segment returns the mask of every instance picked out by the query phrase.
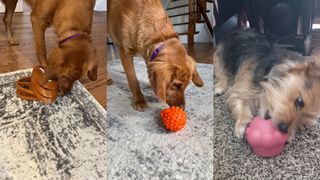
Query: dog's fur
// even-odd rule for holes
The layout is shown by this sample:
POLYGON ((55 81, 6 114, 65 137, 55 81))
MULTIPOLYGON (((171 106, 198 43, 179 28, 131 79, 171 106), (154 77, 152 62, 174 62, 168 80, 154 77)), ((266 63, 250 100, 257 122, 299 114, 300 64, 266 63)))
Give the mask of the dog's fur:
POLYGON ((18 42, 15 40, 12 29, 12 22, 13 14, 17 4, 18 0, 2 0, 2 1, 5 6, 5 11, 4 15, 3 20, 7 34, 7 39, 10 45, 18 45, 18 42))
POLYGON ((159 99, 171 106, 177 106, 184 107, 185 103, 184 94, 185 89, 191 80, 198 86, 202 86, 203 82, 197 72, 194 60, 188 55, 185 49, 179 40, 177 34, 174 30, 171 23, 162 6, 160 0, 108 0, 108 16, 107 23, 108 33, 115 44, 119 45, 121 61, 126 73, 130 89, 133 95, 133 106, 136 110, 143 111, 147 105, 145 100, 142 94, 138 83, 133 65, 133 56, 138 53, 142 55, 147 65, 150 83, 155 93, 159 99), (155 48, 159 45, 162 41, 165 45, 154 60, 150 62, 150 57, 155 48))
POLYGON ((320 68, 317 61, 311 58, 306 58, 294 53, 274 46, 263 37, 250 30, 236 30, 228 35, 218 46, 214 56, 215 90, 215 94, 218 95, 225 93, 227 106, 228 105, 236 121, 235 130, 236 137, 243 138, 246 127, 256 114, 267 119, 271 118, 273 122, 281 132, 288 132, 289 138, 288 142, 293 138, 296 127, 299 122, 312 122, 318 117, 320 110, 320 68))
POLYGON ((31 18, 32 25, 36 48, 36 53, 41 65, 47 66, 47 72, 46 72, 42 83, 46 83, 49 79, 57 79, 59 83, 59 91, 61 95, 71 90, 74 81, 81 78, 86 73, 91 80, 97 80, 97 58, 94 50, 92 46, 90 37, 94 4, 95 4, 95 0, 24 0, 32 7, 31 18), (71 39, 55 47, 50 54, 47 59, 46 55, 45 38, 45 31, 51 24, 54 28, 59 40, 60 41, 72 35, 81 34, 78 38, 71 39))

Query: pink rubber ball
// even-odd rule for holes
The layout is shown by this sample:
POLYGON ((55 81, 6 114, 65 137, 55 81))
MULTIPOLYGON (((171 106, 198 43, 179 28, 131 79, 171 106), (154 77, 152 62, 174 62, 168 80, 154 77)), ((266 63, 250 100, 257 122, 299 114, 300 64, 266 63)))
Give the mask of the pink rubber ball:
POLYGON ((246 130, 246 138, 256 155, 263 157, 272 157, 278 155, 283 151, 284 147, 286 141, 288 136, 287 133, 283 133, 274 125, 270 119, 266 120, 265 119, 258 116, 253 119, 249 125, 246 130))

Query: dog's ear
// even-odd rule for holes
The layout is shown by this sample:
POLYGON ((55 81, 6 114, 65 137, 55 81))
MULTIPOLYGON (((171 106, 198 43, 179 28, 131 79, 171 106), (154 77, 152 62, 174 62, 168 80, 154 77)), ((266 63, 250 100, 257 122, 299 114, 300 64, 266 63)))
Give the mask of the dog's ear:
POLYGON ((309 78, 313 78, 320 79, 320 64, 315 62, 314 60, 311 60, 307 62, 302 64, 297 65, 289 69, 288 73, 303 73, 309 78))
POLYGON ((168 84, 169 80, 170 81, 173 71, 169 71, 167 66, 162 66, 162 68, 155 68, 157 67, 154 62, 152 65, 154 66, 148 68, 148 73, 150 82, 153 90, 156 95, 160 101, 165 102, 166 102, 166 92, 168 84))
POLYGON ((200 76, 197 70, 195 61, 192 57, 188 56, 188 60, 190 65, 193 66, 192 82, 198 87, 202 87, 204 83, 203 82, 203 81, 200 76))
POLYGON ((97 80, 97 66, 94 67, 90 70, 88 71, 87 75, 89 79, 93 81, 97 80))
POLYGON ((87 75, 90 80, 95 81, 97 78, 98 61, 96 54, 96 50, 94 49, 91 54, 89 60, 88 64, 87 75))
POLYGON ((305 72, 307 76, 308 77, 313 78, 320 79, 320 64, 316 62, 314 60, 309 62, 306 65, 306 72, 305 72))
POLYGON ((204 85, 203 81, 200 76, 196 68, 197 67, 195 67, 192 79, 193 82, 196 86, 201 87, 204 85))
POLYGON ((163 102, 166 102, 166 92, 167 84, 166 79, 162 79, 164 78, 162 77, 158 74, 154 73, 153 76, 153 81, 154 79, 153 85, 154 87, 153 88, 155 92, 155 93, 159 99, 160 100, 163 102))

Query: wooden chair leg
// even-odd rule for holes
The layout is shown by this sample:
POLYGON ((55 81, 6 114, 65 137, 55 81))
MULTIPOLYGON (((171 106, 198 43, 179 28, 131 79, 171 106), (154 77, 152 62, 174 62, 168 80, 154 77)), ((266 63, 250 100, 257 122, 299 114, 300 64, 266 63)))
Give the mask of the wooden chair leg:
POLYGON ((197 0, 189 0, 189 16, 188 33, 188 45, 194 45, 194 41, 195 27, 196 17, 195 13, 196 9, 195 6, 196 2, 195 1, 197 0))
POLYGON ((203 17, 207 26, 212 37, 213 37, 213 28, 208 17, 206 13, 206 1, 201 0, 197 0, 197 4, 201 14, 203 17))

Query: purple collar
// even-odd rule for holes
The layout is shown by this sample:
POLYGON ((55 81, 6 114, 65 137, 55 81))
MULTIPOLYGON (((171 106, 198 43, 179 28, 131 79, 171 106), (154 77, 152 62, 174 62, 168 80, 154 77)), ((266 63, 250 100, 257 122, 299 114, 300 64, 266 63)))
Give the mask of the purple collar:
POLYGON ((69 36, 59 42, 59 46, 64 43, 70 40, 77 38, 81 36, 83 36, 83 34, 76 34, 69 36))
POLYGON ((165 45, 166 44, 162 43, 152 52, 150 59, 150 61, 153 61, 157 56, 160 51, 165 45))

